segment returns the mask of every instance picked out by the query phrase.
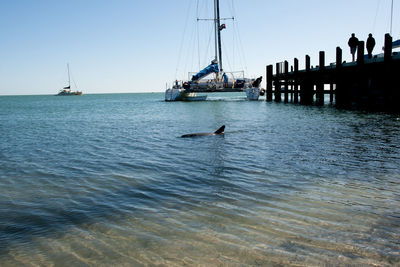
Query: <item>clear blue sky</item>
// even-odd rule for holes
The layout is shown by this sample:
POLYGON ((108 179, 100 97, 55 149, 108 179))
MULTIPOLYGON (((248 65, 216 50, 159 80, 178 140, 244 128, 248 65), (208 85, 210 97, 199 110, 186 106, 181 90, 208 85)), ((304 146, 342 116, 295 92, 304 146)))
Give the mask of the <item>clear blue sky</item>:
MULTIPOLYGON (((67 83, 66 63, 70 64, 72 75, 79 88, 86 93, 149 92, 165 91, 166 82, 170 83, 176 78, 182 78, 180 73, 190 71, 179 65, 187 65, 187 57, 182 56, 186 42, 192 34, 195 23, 196 0, 148 0, 144 1, 132 0, 0 0, 0 32, 1 36, 0 49, 0 95, 55 94, 67 83)), ((249 77, 265 76, 265 66, 285 60, 292 62, 294 57, 298 57, 302 66, 306 53, 312 57, 312 65, 317 64, 319 50, 326 50, 327 63, 334 61, 336 46, 341 46, 344 52, 344 60, 350 60, 347 41, 353 31, 360 39, 365 40, 370 32, 374 34, 377 44, 374 52, 380 51, 383 44, 384 34, 390 30, 390 12, 391 0, 284 0, 277 1, 267 0, 234 0, 234 10, 232 6, 232 0, 221 0, 222 16, 230 16, 233 9, 235 17, 235 26, 227 21, 227 29, 223 31, 224 37, 224 45, 229 48, 235 37, 227 37, 234 26, 240 34, 240 41, 235 50, 243 52, 245 68, 249 77)), ((400 37, 400 0, 394 0, 393 36, 396 40, 400 37)), ((193 52, 192 57, 198 52, 196 47, 193 52)), ((200 2, 212 2, 212 0, 200 0, 200 2)))

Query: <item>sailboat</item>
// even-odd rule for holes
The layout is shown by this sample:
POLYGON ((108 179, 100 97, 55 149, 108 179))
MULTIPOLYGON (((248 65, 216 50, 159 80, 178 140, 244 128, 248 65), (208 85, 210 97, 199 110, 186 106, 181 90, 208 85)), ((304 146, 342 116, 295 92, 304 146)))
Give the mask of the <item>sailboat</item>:
POLYGON ((67 86, 60 90, 57 96, 67 96, 82 95, 82 91, 73 91, 71 90, 70 75, 69 64, 67 64, 68 74, 68 86, 67 86))
POLYGON ((166 89, 165 94, 165 101, 198 101, 205 100, 207 96, 199 96, 195 93, 222 92, 246 92, 247 100, 257 100, 262 92, 260 88, 261 78, 255 79, 244 78, 244 72, 231 72, 227 72, 223 70, 222 59, 221 32, 227 26, 221 23, 219 4, 219 0, 214 0, 214 26, 215 56, 209 65, 195 74, 191 76, 191 79, 187 81, 180 81, 176 80, 171 88, 166 89), (213 78, 206 78, 211 76, 213 78))

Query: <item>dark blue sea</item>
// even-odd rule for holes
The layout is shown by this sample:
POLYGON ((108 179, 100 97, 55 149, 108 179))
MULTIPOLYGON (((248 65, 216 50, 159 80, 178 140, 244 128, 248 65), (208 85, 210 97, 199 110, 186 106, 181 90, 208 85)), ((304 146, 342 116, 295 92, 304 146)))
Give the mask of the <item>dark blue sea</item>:
POLYGON ((67 97, 45 96, 0 96, 0 266, 300 266, 400 266, 400 115, 336 109, 329 105, 318 107, 260 101, 248 102, 242 94, 211 95, 204 102, 163 102, 163 93, 143 94, 110 94, 67 97), (225 135, 193 138, 179 138, 184 134, 214 131, 226 124, 225 135))

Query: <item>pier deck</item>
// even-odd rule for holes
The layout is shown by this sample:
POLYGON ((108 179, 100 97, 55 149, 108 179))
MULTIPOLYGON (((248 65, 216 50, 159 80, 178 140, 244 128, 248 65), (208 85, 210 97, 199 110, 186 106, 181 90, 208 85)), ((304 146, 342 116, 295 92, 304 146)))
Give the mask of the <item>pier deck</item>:
POLYGON ((325 64, 325 52, 320 50, 319 57, 319 65, 313 68, 310 64, 310 58, 307 54, 305 57, 305 70, 298 70, 299 61, 295 58, 290 71, 288 61, 276 63, 276 73, 273 75, 273 65, 268 65, 266 71, 267 76, 266 101, 282 101, 282 95, 285 102, 289 102, 289 96, 293 102, 308 105, 313 104, 324 105, 324 95, 329 93, 331 102, 335 99, 336 106, 359 106, 376 107, 400 111, 399 105, 400 95, 400 83, 398 77, 400 73, 400 55, 396 53, 392 53, 392 39, 390 35, 386 33, 385 38, 385 47, 384 54, 368 59, 364 54, 364 42, 359 42, 357 56, 357 61, 348 63, 342 61, 342 50, 338 46, 336 50, 336 62, 327 66, 325 64))

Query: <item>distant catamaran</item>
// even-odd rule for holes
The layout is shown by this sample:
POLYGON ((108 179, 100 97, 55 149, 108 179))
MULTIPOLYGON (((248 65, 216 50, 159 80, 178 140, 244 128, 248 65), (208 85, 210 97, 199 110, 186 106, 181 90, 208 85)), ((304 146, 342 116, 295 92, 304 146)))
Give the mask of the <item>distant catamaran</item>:
POLYGON ((264 92, 260 88, 261 78, 255 79, 244 78, 244 71, 239 72, 241 77, 238 77, 237 72, 227 72, 223 70, 222 63, 221 31, 226 28, 226 24, 221 24, 221 20, 225 20, 220 18, 219 0, 214 0, 214 19, 212 19, 214 23, 215 51, 215 57, 208 66, 191 77, 191 80, 187 81, 175 81, 172 87, 165 91, 165 101, 192 101, 205 100, 207 96, 196 96, 196 92, 246 92, 247 98, 250 100, 258 100, 259 96, 264 92), (213 78, 209 79, 203 79, 210 74, 214 74, 213 78))
POLYGON ((67 64, 68 74, 68 86, 64 87, 57 95, 58 96, 67 96, 82 95, 82 91, 73 91, 71 90, 70 75, 69 64, 67 64))

